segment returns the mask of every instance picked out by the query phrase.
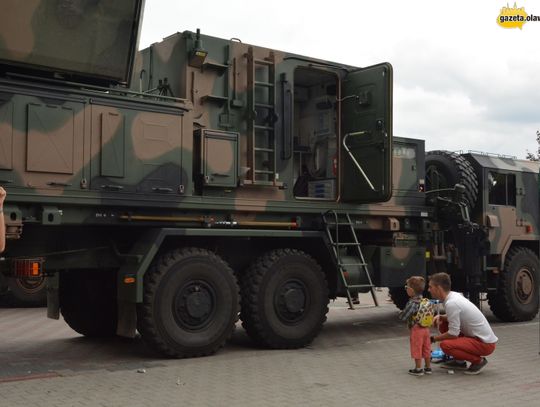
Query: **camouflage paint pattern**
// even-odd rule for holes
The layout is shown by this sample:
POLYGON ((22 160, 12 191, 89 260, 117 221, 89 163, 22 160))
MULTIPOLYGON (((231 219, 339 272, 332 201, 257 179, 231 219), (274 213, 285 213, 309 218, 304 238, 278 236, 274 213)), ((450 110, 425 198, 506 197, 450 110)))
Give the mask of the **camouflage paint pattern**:
POLYGON ((500 255, 500 260, 497 265, 502 269, 506 254, 513 243, 524 242, 538 242, 540 238, 540 211, 538 194, 535 190, 538 180, 539 163, 507 157, 492 156, 474 153, 470 153, 465 155, 475 169, 479 179, 480 195, 477 203, 472 212, 472 219, 479 224, 488 227, 488 238, 490 242, 490 255, 494 257, 500 255), (498 182, 507 181, 506 185, 494 185, 493 176, 502 176, 498 182), (494 188, 499 188, 501 193, 495 194, 494 188), (502 192, 501 186, 506 187, 506 191, 502 192))
MULTIPOLYGON (((109 267, 120 267, 120 276, 136 273, 138 283, 157 248, 151 238, 166 227, 180 236, 197 229, 201 236, 287 236, 302 237, 301 232, 322 231, 320 214, 328 210, 350 213, 362 243, 372 251, 369 260, 380 285, 399 286, 408 276, 425 272, 424 248, 430 235, 434 209, 426 205, 424 188, 424 144, 422 140, 392 138, 391 65, 385 64, 363 69, 208 36, 187 32, 175 34, 137 53, 132 71, 131 90, 85 86, 59 81, 0 78, 0 182, 10 190, 6 205, 8 236, 21 240, 8 246, 8 257, 53 254, 49 263, 56 270, 77 266, 75 259, 83 253, 102 252, 101 261, 109 267), (71 240, 63 246, 46 239, 41 226, 55 226, 71 240), (363 177, 343 145, 346 135, 350 136, 348 147, 366 172, 363 177), (129 240, 122 254, 107 240, 120 237, 129 240), (87 240, 75 238, 81 224, 89 232, 87 240), (144 260, 134 267, 125 255, 144 260), (370 191, 365 178, 377 184, 370 191), (75 254, 55 255, 70 248, 75 254), (318 193, 310 195, 310 184, 318 193)), ((538 198, 534 204, 519 195, 516 215, 505 213, 502 208, 490 208, 490 216, 476 217, 478 224, 491 226, 492 253, 502 253, 512 239, 538 240, 538 198), (485 219, 496 219, 504 225, 498 229, 485 219), (529 223, 533 229, 525 235, 529 223)), ((30 59, 37 36, 31 30, 23 36, 25 53, 18 62, 30 59)), ((123 299, 140 302, 141 283, 120 294, 123 299)), ((100 55, 108 43, 116 44, 123 34, 105 30, 100 55)), ((86 77, 101 71, 100 65, 83 59, 86 77)), ((528 191, 530 181, 525 175, 518 187, 528 191)), ((126 60, 134 41, 129 41, 121 59, 126 60)), ((3 33, 4 49, 9 49, 10 37, 3 33)), ((27 4, 30 9, 42 4, 36 0, 27 4)), ((33 27, 47 26, 48 22, 34 22, 33 27)), ((9 68, 16 71, 21 65, 16 63, 9 68)), ((125 82, 115 70, 117 82, 125 82)))
POLYGON ((0 64, 15 65, 21 68, 37 70, 44 72, 55 72, 55 78, 74 75, 90 83, 101 80, 113 83, 127 83, 131 72, 132 62, 137 45, 137 29, 144 5, 143 0, 117 0, 113 2, 98 0, 30 0, 22 2, 14 0, 2 0, 2 12, 0 16, 0 64))

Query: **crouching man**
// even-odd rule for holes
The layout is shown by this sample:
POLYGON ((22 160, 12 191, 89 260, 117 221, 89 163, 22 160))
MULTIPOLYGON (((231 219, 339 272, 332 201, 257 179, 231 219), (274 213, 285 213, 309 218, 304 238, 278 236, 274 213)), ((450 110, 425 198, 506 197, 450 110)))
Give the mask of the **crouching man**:
POLYGON ((483 313, 471 302, 462 295, 451 290, 451 283, 450 276, 445 273, 438 273, 431 276, 429 283, 429 291, 434 298, 444 302, 446 315, 435 316, 434 325, 439 327, 440 335, 431 336, 431 342, 441 342, 440 347, 444 353, 453 357, 453 361, 445 363, 442 367, 452 369, 466 369, 464 373, 472 375, 479 374, 488 362, 485 356, 493 354, 498 340, 483 313), (470 362, 468 369, 466 361, 470 362))

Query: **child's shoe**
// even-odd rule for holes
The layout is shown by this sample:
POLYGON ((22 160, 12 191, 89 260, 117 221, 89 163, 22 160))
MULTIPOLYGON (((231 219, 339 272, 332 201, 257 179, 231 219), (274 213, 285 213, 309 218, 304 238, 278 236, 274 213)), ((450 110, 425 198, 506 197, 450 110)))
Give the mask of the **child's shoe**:
POLYGON ((413 368, 415 369, 410 369, 408 372, 408 374, 416 376, 423 376, 424 374, 424 369, 420 368, 413 368))
POLYGON ((425 367, 423 370, 424 370, 424 374, 431 375, 432 373, 432 368, 425 367))

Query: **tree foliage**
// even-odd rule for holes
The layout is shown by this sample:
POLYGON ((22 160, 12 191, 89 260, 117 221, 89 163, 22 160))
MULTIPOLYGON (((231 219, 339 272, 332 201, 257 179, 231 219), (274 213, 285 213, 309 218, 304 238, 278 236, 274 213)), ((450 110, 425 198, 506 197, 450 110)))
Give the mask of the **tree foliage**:
POLYGON ((531 152, 527 150, 527 154, 526 157, 528 160, 535 161, 540 161, 540 130, 537 130, 536 133, 536 140, 539 146, 538 147, 536 153, 531 153, 531 152))

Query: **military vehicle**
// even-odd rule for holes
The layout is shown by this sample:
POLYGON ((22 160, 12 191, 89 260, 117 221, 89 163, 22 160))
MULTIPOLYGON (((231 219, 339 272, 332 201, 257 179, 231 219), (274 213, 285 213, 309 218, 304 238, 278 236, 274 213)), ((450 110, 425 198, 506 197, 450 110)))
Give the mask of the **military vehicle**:
POLYGON ((5 211, 8 239, 3 271, 12 278, 47 278, 48 317, 63 318, 76 331, 87 336, 134 335, 137 330, 150 347, 170 357, 210 355, 226 343, 239 318, 251 339, 270 348, 299 348, 311 342, 323 327, 330 298, 345 297, 352 309, 357 292, 371 292, 376 302, 374 287, 390 287, 397 303, 405 278, 444 269, 452 273, 457 288, 474 298, 487 291, 496 314, 507 321, 533 319, 538 305, 538 194, 528 189, 537 180, 538 168, 520 161, 479 155, 436 152, 425 157, 423 141, 392 136, 392 66, 386 63, 360 68, 184 31, 136 53, 137 35, 143 6, 141 1, 35 1, 26 3, 4 0, 6 12, 0 16, 0 183, 9 189, 5 211))

